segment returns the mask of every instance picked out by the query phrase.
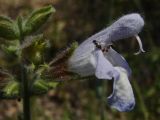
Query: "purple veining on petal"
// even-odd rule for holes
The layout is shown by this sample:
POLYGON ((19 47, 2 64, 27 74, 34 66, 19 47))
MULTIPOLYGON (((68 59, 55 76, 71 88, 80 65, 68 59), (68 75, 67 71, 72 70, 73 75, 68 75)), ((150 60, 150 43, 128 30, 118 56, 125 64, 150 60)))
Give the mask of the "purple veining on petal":
POLYGON ((127 73, 125 69, 120 67, 115 67, 116 70, 119 71, 120 75, 119 79, 115 79, 114 82, 113 89, 113 93, 109 96, 107 100, 110 106, 118 110, 123 112, 127 111, 131 111, 134 108, 135 104, 134 94, 133 93, 132 88, 128 79, 127 73))

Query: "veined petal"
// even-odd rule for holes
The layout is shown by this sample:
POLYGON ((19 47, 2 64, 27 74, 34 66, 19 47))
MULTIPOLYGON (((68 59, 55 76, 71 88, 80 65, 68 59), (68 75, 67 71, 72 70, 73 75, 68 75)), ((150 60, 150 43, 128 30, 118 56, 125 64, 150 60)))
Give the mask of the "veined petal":
POLYGON ((110 79, 115 78, 113 79, 118 79, 119 75, 119 73, 117 71, 112 65, 104 56, 101 50, 99 50, 99 49, 95 51, 95 55, 97 59, 97 63, 96 67, 95 76, 99 79, 110 79))
POLYGON ((127 71, 128 76, 130 76, 132 71, 131 70, 131 69, 128 64, 126 60, 125 60, 123 56, 122 56, 113 49, 111 48, 107 51, 109 52, 104 53, 104 56, 110 61, 113 66, 119 66, 125 68, 127 71))
POLYGON ((110 105, 112 107, 118 110, 123 112, 127 111, 131 111, 134 108, 135 104, 134 94, 133 93, 132 88, 128 79, 127 73, 125 69, 120 67, 115 67, 116 70, 119 71, 120 75, 119 79, 115 79, 114 82, 113 88, 113 92, 108 98, 108 102, 110 105))

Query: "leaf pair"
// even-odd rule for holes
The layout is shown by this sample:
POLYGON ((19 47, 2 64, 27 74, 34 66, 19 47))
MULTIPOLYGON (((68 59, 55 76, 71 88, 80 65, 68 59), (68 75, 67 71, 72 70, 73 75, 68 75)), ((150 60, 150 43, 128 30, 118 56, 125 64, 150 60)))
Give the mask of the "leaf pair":
POLYGON ((54 12, 55 12, 55 9, 50 5, 51 6, 44 7, 35 11, 25 20, 23 22, 22 18, 19 26, 19 20, 20 20, 19 18, 17 23, 17 21, 10 20, 12 19, 6 17, 0 16, 0 37, 6 39, 11 40, 16 39, 20 39, 20 38, 23 34, 23 37, 27 35, 30 35, 34 33, 39 30, 39 29, 48 19, 50 15, 54 12))

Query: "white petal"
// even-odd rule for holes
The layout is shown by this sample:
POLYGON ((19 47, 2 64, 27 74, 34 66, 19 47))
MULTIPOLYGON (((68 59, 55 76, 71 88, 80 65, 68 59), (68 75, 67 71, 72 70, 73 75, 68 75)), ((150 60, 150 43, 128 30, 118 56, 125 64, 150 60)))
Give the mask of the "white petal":
POLYGON ((110 105, 112 107, 120 111, 129 111, 133 109, 135 105, 135 101, 134 96, 132 89, 132 88, 128 79, 126 70, 120 67, 115 67, 116 70, 119 71, 120 75, 119 79, 115 79, 114 82, 113 88, 113 92, 108 98, 108 102, 110 105))
POLYGON ((97 63, 96 60, 95 55, 93 53, 89 53, 91 54, 87 54, 89 55, 84 57, 79 57, 77 54, 76 58, 74 55, 69 59, 68 64, 68 71, 70 71, 78 74, 83 77, 90 76, 94 75, 95 74, 96 64, 97 63))
POLYGON ((127 62, 124 58, 123 56, 122 56, 113 49, 111 48, 107 51, 109 52, 104 53, 104 56, 111 62, 113 66, 119 66, 125 68, 127 71, 128 76, 130 76, 132 71, 131 70, 127 62))
POLYGON ((117 79, 119 77, 119 73, 117 71, 112 65, 104 56, 101 50, 96 50, 95 53, 95 55, 97 59, 96 71, 95 74, 98 79, 113 79, 111 78, 117 79))

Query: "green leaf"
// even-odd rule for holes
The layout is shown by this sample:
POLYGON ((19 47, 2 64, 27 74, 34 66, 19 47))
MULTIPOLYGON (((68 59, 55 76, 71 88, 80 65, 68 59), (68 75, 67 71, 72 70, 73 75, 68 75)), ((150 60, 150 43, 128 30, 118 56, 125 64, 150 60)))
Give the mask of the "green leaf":
POLYGON ((0 37, 6 39, 10 40, 13 39, 17 39, 19 36, 19 30, 17 24, 15 22, 8 18, 3 16, 0 16, 0 37))
POLYGON ((47 83, 50 89, 51 87, 52 89, 58 87, 56 86, 60 83, 56 82, 53 82, 49 81, 47 83))
POLYGON ((57 82, 52 81, 48 81, 40 79, 41 80, 36 80, 33 85, 32 92, 35 94, 39 93, 38 94, 49 92, 48 91, 51 89, 56 88, 59 83, 57 82))
POLYGON ((0 61, 1 67, 4 66, 2 67, 7 66, 5 67, 9 66, 7 67, 11 66, 10 67, 13 65, 17 64, 19 62, 19 58, 21 54, 19 53, 22 51, 19 51, 19 41, 17 40, 13 40, 15 41, 7 41, 8 44, 4 44, 0 45, 0 61))
POLYGON ((53 12, 55 12, 55 9, 50 5, 46 7, 44 7, 42 8, 37 10, 32 13, 31 14, 26 21, 24 25, 24 31, 25 35, 31 34, 36 32, 48 19, 53 12))
POLYGON ((18 96, 19 94, 20 84, 19 83, 15 81, 10 81, 12 82, 9 82, 7 86, 3 89, 4 95, 7 97, 18 96))
POLYGON ((48 84, 43 80, 36 80, 34 84, 33 85, 33 92, 37 92, 41 93, 46 92, 49 90, 48 84))

